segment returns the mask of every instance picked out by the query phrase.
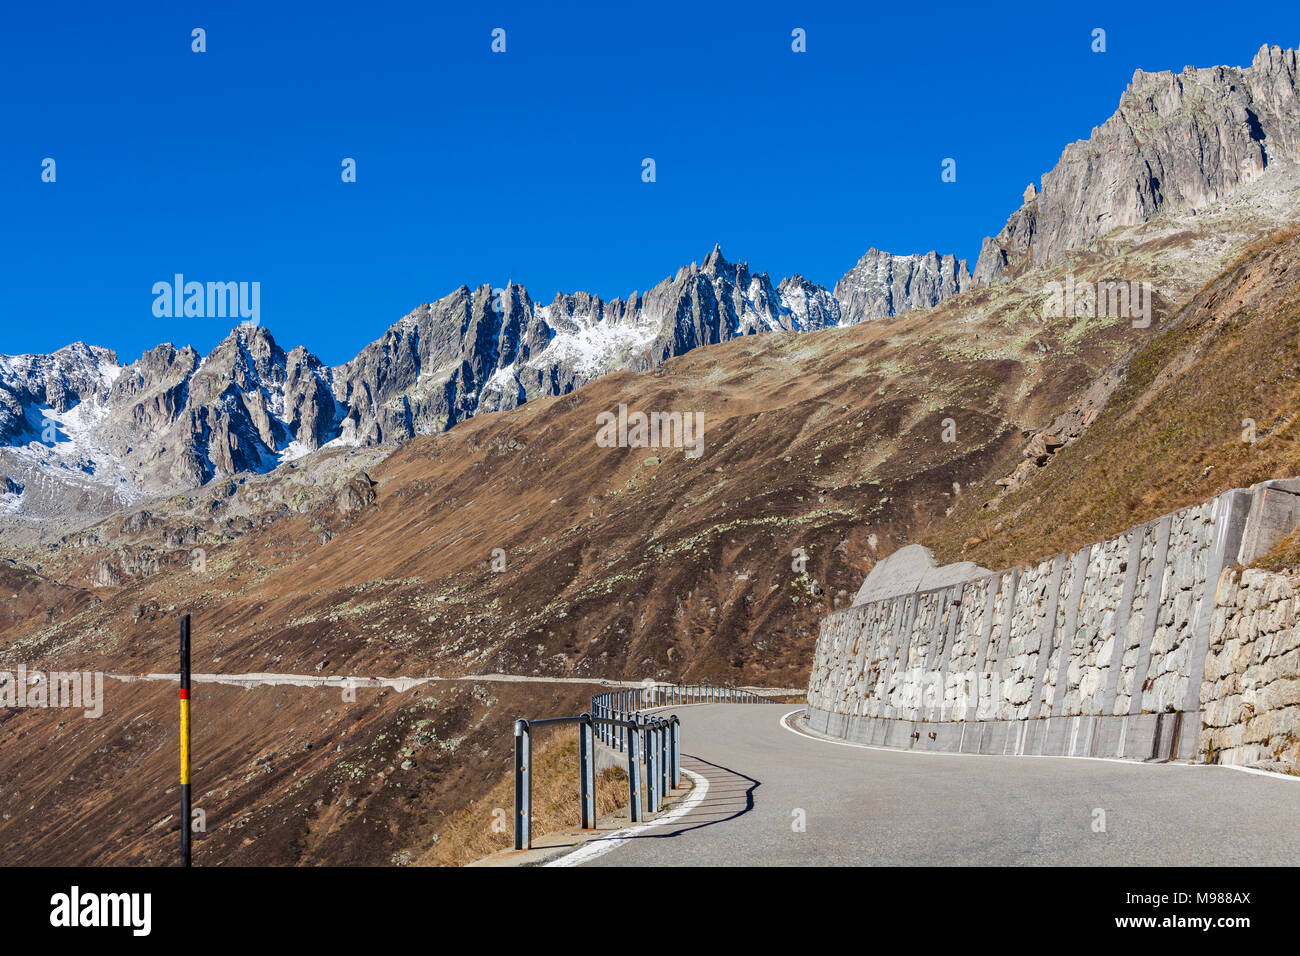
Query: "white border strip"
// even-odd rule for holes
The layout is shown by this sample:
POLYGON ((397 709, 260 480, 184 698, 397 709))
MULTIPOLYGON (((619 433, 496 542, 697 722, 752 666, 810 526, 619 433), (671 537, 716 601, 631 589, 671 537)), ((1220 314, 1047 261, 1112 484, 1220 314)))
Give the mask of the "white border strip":
POLYGON ((621 829, 601 838, 594 839, 566 854, 541 865, 561 867, 577 866, 591 861, 626 843, 644 830, 672 824, 679 820, 700 804, 708 793, 709 785, 706 777, 681 767, 683 773, 690 777, 695 785, 693 791, 683 802, 655 820, 621 829))
MULTIPOLYGON (((1001 754, 968 753, 951 751, 907 750, 901 748, 867 744, 833 739, 795 728, 788 723, 789 717, 803 712, 803 707, 784 714, 780 721, 782 727, 795 735, 821 743, 896 754, 944 757, 972 757, 1005 756, 1001 754)), ((1300 777, 1236 765, 1205 764, 1184 762, 1172 762, 1153 764, 1130 759, 1118 758, 1040 754, 1019 754, 1014 756, 1053 759, 1085 760, 1118 763, 1130 766, 1177 766, 1193 768, 1197 767, 1225 769, 1258 775, 1285 782, 1300 782, 1300 777)))

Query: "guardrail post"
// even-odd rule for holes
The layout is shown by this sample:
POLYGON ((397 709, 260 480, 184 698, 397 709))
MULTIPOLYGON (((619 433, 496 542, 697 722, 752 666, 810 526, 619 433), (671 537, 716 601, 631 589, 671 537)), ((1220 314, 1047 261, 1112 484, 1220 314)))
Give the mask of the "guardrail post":
POLYGON ((664 722, 660 729, 660 766, 659 764, 661 801, 665 799, 670 789, 671 772, 670 767, 670 748, 671 726, 670 722, 664 722))
POLYGON ((527 720, 520 719, 515 722, 515 800, 514 849, 518 850, 531 848, 531 738, 527 720))
POLYGON ((670 722, 671 746, 672 788, 679 788, 681 783, 680 760, 680 721, 675 714, 670 722))
POLYGON ((627 773, 629 785, 629 820, 633 823, 640 822, 642 818, 642 802, 640 779, 640 769, 638 757, 638 732, 636 727, 627 727, 627 773))
POLYGON ((579 726, 580 734, 579 756, 581 816, 580 823, 582 829, 589 829, 595 827, 595 809, 593 753, 593 724, 590 714, 583 714, 583 719, 579 726))
POLYGON ((666 797, 663 785, 664 779, 664 732, 663 723, 661 720, 655 730, 656 735, 655 739, 656 747, 655 759, 657 809, 662 805, 666 797))
POLYGON ((658 753, 657 728, 652 724, 646 728, 646 737, 648 813, 652 815, 658 812, 661 800, 658 790, 659 779, 658 766, 658 753))

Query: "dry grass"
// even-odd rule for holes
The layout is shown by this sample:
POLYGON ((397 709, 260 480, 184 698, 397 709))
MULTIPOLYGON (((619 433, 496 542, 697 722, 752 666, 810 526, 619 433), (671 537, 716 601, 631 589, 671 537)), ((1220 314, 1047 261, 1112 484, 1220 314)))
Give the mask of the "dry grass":
POLYGON ((1279 571, 1300 568, 1300 529, 1285 537, 1273 548, 1267 553, 1259 557, 1250 567, 1272 571, 1279 571))
MULTIPOLYGON (((926 540, 942 560, 972 559, 992 569, 1022 564, 1106 538, 1160 515, 1203 500, 1229 488, 1300 472, 1300 239, 1293 236, 1263 246, 1205 286, 1170 328, 1150 340, 1134 355, 1127 376, 1093 426, 1016 491, 990 506, 996 491, 988 480, 974 487, 948 521, 939 523, 926 540), (1245 419, 1254 421, 1255 441, 1243 441, 1245 419)), ((1300 544, 1292 543, 1294 554, 1275 556, 1289 562, 1300 556, 1300 544)), ((1019 460, 1018 452, 1007 457, 1006 472, 1019 460)))
MULTIPOLYGON (((510 846, 512 838, 513 774, 507 774, 482 798, 454 814, 434 846, 417 859, 416 864, 427 866, 461 866, 510 846)), ((563 727, 553 731, 533 749, 533 832, 536 836, 579 825, 578 774, 578 744, 576 728, 563 727)), ((596 810, 598 818, 627 804, 627 776, 621 769, 608 769, 596 775, 596 810)))

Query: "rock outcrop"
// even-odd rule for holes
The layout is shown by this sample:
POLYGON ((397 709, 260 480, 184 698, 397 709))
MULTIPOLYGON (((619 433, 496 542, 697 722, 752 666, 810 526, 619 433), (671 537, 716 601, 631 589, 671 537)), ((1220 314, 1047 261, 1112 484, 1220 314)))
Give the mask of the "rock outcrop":
POLYGON ((940 256, 934 251, 921 255, 895 255, 871 248, 835 286, 834 293, 839 302, 845 324, 853 324, 867 319, 889 317, 910 309, 929 308, 971 286, 972 277, 966 261, 951 255, 940 256))
POLYGON ((1115 113, 1087 139, 1067 146, 1056 166, 1042 177, 1041 191, 1030 192, 999 234, 985 240, 972 278, 977 287, 1056 260, 1064 251, 1081 247, 1116 228, 1144 222, 1166 209, 1200 209, 1261 176, 1271 164, 1300 161, 1300 98, 1297 94, 1297 51, 1264 45, 1248 67, 1185 68, 1181 73, 1136 71, 1115 113))

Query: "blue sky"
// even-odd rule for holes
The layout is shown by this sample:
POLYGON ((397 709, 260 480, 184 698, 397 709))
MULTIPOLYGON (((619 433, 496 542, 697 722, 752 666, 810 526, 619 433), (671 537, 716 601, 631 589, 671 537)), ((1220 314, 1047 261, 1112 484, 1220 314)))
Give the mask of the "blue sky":
POLYGON ((208 350, 230 331, 227 319, 154 317, 151 286, 179 272, 196 281, 260 281, 262 322, 286 349, 302 343, 330 364, 345 361, 409 310, 465 284, 521 282, 539 302, 581 288, 608 298, 647 288, 721 242, 725 254, 778 277, 798 272, 829 287, 871 246, 895 252, 952 251, 974 262, 982 237, 997 232, 1029 183, 1112 113, 1133 71, 1248 63, 1259 45, 1300 43, 1300 6, 1269 5, 1237 18, 1208 3, 1181 6, 1177 16, 1150 17, 1131 4, 892 4, 787 2, 610 4, 260 2, 9 5, 0 28, 0 353, 45 352, 79 339, 117 349, 124 362, 164 340, 208 350), (343 157, 357 160, 357 183, 340 181, 343 157), (506 53, 491 53, 491 30, 506 29, 506 53), (194 27, 206 29, 207 53, 190 51, 194 27), (40 182, 44 157, 57 161, 57 182, 40 182), (806 30, 807 53, 791 52, 791 30, 806 30), (1089 50, 1095 27, 1107 30, 1107 52, 1089 50), (956 158, 957 182, 941 182, 941 162, 956 158), (655 158, 657 182, 641 182, 644 157, 655 158))

